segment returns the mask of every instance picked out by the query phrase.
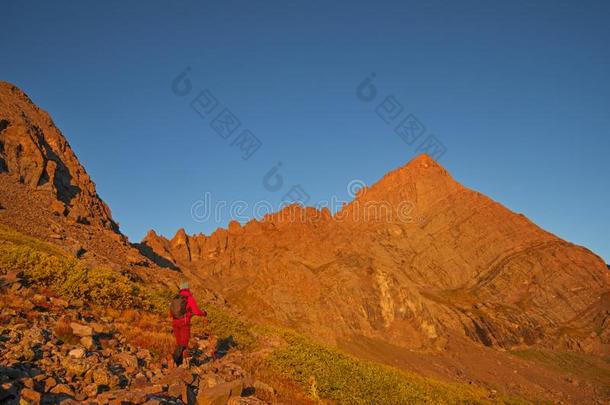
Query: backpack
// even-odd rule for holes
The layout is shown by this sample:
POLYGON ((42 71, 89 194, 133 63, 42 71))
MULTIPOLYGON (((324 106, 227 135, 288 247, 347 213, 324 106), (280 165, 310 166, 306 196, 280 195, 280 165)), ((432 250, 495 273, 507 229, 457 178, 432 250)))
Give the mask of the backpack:
POLYGON ((178 319, 185 316, 186 314, 187 297, 180 294, 177 294, 171 301, 169 307, 171 315, 174 319, 178 319))

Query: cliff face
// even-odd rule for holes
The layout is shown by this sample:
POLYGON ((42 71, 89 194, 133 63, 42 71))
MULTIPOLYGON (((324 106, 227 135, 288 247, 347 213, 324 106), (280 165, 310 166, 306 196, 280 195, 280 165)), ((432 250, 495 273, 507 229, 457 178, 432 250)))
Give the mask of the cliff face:
POLYGON ((52 208, 59 214, 79 223, 98 225, 118 233, 118 225, 113 221, 109 207, 98 197, 94 183, 76 157, 69 145, 48 114, 33 104, 26 94, 16 87, 8 83, 0 81, 0 173, 4 172, 22 184, 33 190, 46 190, 51 191, 56 200, 52 208))
POLYGON ((327 211, 293 206, 242 227, 236 222, 211 234, 189 236, 181 229, 171 241, 150 232, 142 243, 192 276, 204 279, 208 286, 217 290, 252 318, 298 329, 334 343, 356 339, 360 336, 377 338, 408 348, 442 348, 452 336, 463 335, 483 345, 506 348, 538 344, 607 354, 610 346, 610 273, 602 260, 586 249, 564 241, 538 227, 523 216, 515 213, 477 192, 467 189, 452 179, 448 172, 425 154, 389 174, 371 187, 360 191, 355 200, 333 216, 327 211))
POLYGON ((68 252, 95 265, 108 266, 124 272, 128 272, 134 277, 148 277, 153 271, 157 280, 171 278, 172 273, 158 268, 129 243, 126 237, 120 233, 108 207, 97 194, 95 185, 79 161, 61 132, 54 124, 49 115, 34 104, 24 92, 9 83, 0 81, 0 223, 28 235, 56 244, 68 252))

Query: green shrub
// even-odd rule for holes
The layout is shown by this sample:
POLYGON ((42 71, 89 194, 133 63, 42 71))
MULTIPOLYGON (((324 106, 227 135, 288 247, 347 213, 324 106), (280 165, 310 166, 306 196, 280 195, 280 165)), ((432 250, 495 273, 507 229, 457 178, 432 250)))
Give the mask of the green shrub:
POLYGON ((246 323, 232 316, 225 311, 212 305, 205 306, 209 323, 205 330, 222 339, 232 339, 233 343, 237 348, 244 349, 250 348, 255 344, 257 339, 253 331, 253 326, 246 323))
POLYGON ((74 258, 54 255, 49 253, 37 250, 27 245, 2 244, 0 248, 0 272, 23 272, 25 280, 38 286, 49 287, 58 294, 69 299, 82 299, 85 303, 119 309, 128 308, 137 308, 150 309, 155 306, 151 299, 151 294, 140 285, 130 280, 125 276, 113 270, 105 268, 90 268, 74 258))
MULTIPOLYGON (((379 364, 357 359, 336 349, 319 344, 306 337, 293 332, 285 331, 282 334, 287 344, 273 352, 268 359, 272 367, 295 380, 313 398, 318 397, 333 400, 343 404, 395 404, 418 403, 445 404, 489 403, 486 390, 463 385, 443 383, 379 364)), ((504 403, 524 403, 517 400, 502 398, 495 402, 504 403)))
POLYGON ((149 288, 144 291, 145 300, 148 304, 149 310, 152 312, 166 316, 168 315, 169 305, 170 301, 174 296, 176 294, 167 288, 162 289, 158 288, 149 288))

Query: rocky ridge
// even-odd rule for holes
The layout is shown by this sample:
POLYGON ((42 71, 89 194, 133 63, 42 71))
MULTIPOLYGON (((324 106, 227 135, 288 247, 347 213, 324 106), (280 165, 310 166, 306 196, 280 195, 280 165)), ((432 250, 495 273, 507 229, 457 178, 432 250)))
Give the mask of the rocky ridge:
POLYGON ((421 155, 404 166, 388 174, 375 184, 360 191, 354 200, 333 216, 326 210, 292 206, 241 226, 237 221, 208 235, 188 235, 180 229, 171 240, 150 232, 141 243, 188 274, 199 276, 252 318, 298 329, 334 344, 366 336, 415 350, 443 349, 453 334, 465 335, 479 344, 504 349, 538 345, 602 354, 610 352, 610 273, 602 260, 587 249, 564 241, 538 227, 524 216, 510 211, 500 204, 457 183, 445 169, 427 155, 421 155))

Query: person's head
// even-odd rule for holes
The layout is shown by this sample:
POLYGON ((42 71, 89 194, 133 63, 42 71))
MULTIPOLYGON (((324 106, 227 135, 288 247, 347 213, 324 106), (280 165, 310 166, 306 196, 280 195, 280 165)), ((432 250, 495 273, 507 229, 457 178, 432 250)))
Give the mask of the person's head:
POLYGON ((186 281, 182 281, 179 285, 180 290, 190 289, 189 288, 189 283, 186 281))

